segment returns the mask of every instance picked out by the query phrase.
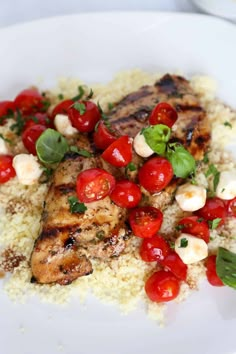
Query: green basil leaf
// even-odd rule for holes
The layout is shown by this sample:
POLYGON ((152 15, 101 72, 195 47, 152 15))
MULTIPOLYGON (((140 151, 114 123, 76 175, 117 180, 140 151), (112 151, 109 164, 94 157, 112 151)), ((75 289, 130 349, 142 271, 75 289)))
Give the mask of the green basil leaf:
POLYGON ((219 247, 217 256, 216 261, 216 270, 217 274, 224 284, 236 289, 236 254, 224 248, 220 247, 219 247))
POLYGON ((171 162, 174 172, 174 173, 177 177, 186 178, 192 173, 194 173, 196 168, 196 163, 194 158, 193 157, 183 146, 175 144, 170 144, 168 148, 166 158, 171 162))
POLYGON ((79 202, 78 198, 74 196, 70 196, 69 198, 68 196, 68 200, 70 207, 70 212, 73 213, 84 213, 87 209, 87 208, 84 203, 79 202))
POLYGON ((91 157, 93 156, 92 153, 91 153, 88 151, 84 149, 80 149, 76 146, 70 146, 70 151, 73 152, 78 153, 76 154, 80 155, 84 157, 91 157))
POLYGON ((220 218, 216 218, 212 220, 210 220, 209 219, 208 224, 211 230, 212 230, 216 229, 219 225, 222 219, 220 218))
POLYGON ((158 124, 156 125, 152 125, 142 130, 142 134, 144 135, 146 142, 150 147, 153 151, 162 156, 165 155, 166 147, 166 143, 169 141, 171 132, 170 128, 167 126, 162 124, 158 124))
POLYGON ((69 147, 67 141, 60 133, 53 129, 48 128, 50 129, 47 129, 41 134, 36 143, 36 149, 38 157, 40 161, 46 164, 52 164, 60 162, 63 158, 65 154, 69 149, 69 147))

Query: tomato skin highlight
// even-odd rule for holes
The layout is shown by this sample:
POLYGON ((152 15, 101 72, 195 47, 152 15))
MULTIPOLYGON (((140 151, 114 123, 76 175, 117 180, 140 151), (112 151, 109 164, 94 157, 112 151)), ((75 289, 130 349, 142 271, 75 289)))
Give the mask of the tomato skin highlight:
POLYGON ((173 251, 171 251, 160 263, 165 269, 173 273, 177 278, 181 280, 186 281, 187 276, 187 272, 188 268, 186 264, 183 263, 183 262, 177 253, 173 251))
POLYGON ((123 167, 130 163, 132 159, 132 140, 127 136, 122 136, 110 145, 108 147, 101 155, 104 160, 108 162, 112 165, 116 167, 123 167))
POLYGON ((93 137, 95 146, 99 149, 104 150, 110 145, 118 139, 109 131, 109 129, 105 126, 104 122, 100 121, 98 124, 97 129, 94 133, 93 137))
POLYGON ((216 218, 221 218, 221 220, 218 226, 218 227, 224 224, 226 216, 227 216, 226 208, 224 203, 223 200, 220 199, 216 197, 211 198, 207 199, 205 206, 194 213, 197 215, 204 218, 206 220, 213 220, 216 218))
POLYGON ((4 125, 6 121, 5 119, 2 119, 3 117, 8 115, 10 113, 14 113, 16 109, 15 103, 12 101, 1 101, 0 104, 0 125, 4 125))
POLYGON ((178 296, 180 288, 180 283, 178 279, 177 279, 175 275, 168 271, 161 270, 157 272, 155 272, 151 277, 150 276, 146 282, 145 286, 145 290, 147 295, 151 301, 156 302, 166 302, 170 301, 174 299, 178 296))
POLYGON ((26 89, 20 92, 16 97, 14 101, 16 108, 17 108, 24 114, 30 114, 36 112, 42 111, 44 107, 43 103, 44 99, 44 98, 35 87, 30 89, 26 89))
POLYGON ((173 177, 173 169, 171 163, 166 159, 162 157, 153 157, 145 163, 144 164, 139 170, 139 171, 138 175, 140 184, 148 191, 151 193, 155 193, 159 192, 165 188, 170 182, 173 177))
POLYGON ((143 239, 142 243, 140 247, 140 255, 143 261, 148 262, 158 261, 163 261, 170 251, 170 248, 167 242, 159 235, 154 235, 153 237, 149 238, 143 239))
POLYGON ((13 157, 9 155, 1 155, 0 158, 0 184, 1 184, 5 183, 16 175, 13 165, 12 166, 13 157))
POLYGON ((22 140, 25 147, 27 149, 30 154, 37 155, 36 148, 36 142, 37 140, 43 132, 47 129, 46 126, 38 124, 32 126, 30 126, 22 132, 22 140))
POLYGON ((226 206, 227 214, 230 216, 236 217, 236 198, 233 199, 226 202, 226 206))
POLYGON ((68 110, 69 119, 70 119, 72 126, 79 130, 81 132, 91 132, 94 130, 95 126, 100 119, 101 115, 98 108, 96 104, 91 101, 78 101, 80 102, 75 102, 81 104, 85 106, 85 111, 82 115, 74 106, 71 106, 68 110))
POLYGON ((129 222, 132 230, 135 236, 143 238, 150 238, 156 234, 159 230, 161 226, 163 220, 163 216, 162 212, 158 209, 150 206, 145 206, 147 207, 141 207, 131 210, 129 217, 129 222))
POLYGON ((206 275, 209 283, 214 286, 224 286, 223 282, 221 280, 218 276, 216 272, 216 255, 212 255, 208 257, 206 263, 206 275))
POLYGON ((62 114, 67 115, 68 113, 69 108, 75 103, 73 100, 69 99, 65 100, 64 100, 56 105, 53 110, 51 114, 51 117, 54 119, 57 114, 62 114))
POLYGON ((160 102, 162 103, 158 103, 154 109, 153 109, 149 118, 149 123, 152 125, 163 124, 169 127, 170 128, 173 126, 176 121, 178 117, 178 115, 175 109, 169 104, 165 102, 160 102))
POLYGON ((76 189, 78 198, 80 202, 87 203, 103 199, 111 193, 115 186, 115 178, 111 174, 106 171, 102 169, 96 168, 92 168, 87 170, 82 171, 77 177, 76 189))
POLYGON ((198 216, 190 216, 182 219, 178 222, 178 225, 181 225, 181 232, 187 233, 200 238, 204 240, 208 244, 210 240, 210 232, 208 224, 205 220, 201 220, 198 216))
POLYGON ((141 199, 142 195, 139 186, 132 182, 128 180, 121 180, 116 183, 115 187, 111 193, 110 197, 113 202, 120 207, 125 208, 132 208, 136 207, 139 203, 141 199))

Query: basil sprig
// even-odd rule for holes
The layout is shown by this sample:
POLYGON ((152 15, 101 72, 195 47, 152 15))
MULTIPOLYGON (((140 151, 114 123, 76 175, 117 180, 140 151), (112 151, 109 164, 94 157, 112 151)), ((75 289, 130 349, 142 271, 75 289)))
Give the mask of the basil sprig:
POLYGON ((162 156, 165 155, 166 149, 166 143, 169 141, 171 132, 170 128, 167 126, 162 124, 158 124, 156 125, 152 125, 148 127, 143 130, 143 134, 147 143, 151 148, 153 151, 162 156))
POLYGON ((216 261, 216 270, 217 274, 224 284, 236 289, 236 254, 224 248, 220 247, 219 247, 217 256, 216 261))
POLYGON ((49 128, 48 128, 41 134, 36 143, 36 149, 38 157, 40 161, 46 164, 52 164, 60 162, 63 158, 65 154, 69 149, 69 147, 67 141, 60 133, 53 129, 49 128))

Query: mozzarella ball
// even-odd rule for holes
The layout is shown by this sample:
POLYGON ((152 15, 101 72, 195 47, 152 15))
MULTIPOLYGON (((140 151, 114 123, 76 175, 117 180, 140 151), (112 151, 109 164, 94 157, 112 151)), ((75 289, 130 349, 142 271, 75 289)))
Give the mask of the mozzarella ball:
POLYGON ((187 183, 182 185, 178 188, 176 193, 175 198, 180 208, 184 211, 194 211, 198 210, 204 206, 206 202, 207 193, 205 188, 200 186, 194 185, 190 183, 187 183))
POLYGON ((17 177, 20 183, 24 185, 31 185, 37 182, 43 171, 35 156, 27 154, 17 154, 13 159, 13 166, 15 170, 16 174, 17 177))
POLYGON ((176 239, 175 244, 175 251, 179 256, 185 264, 190 264, 195 263, 206 258, 208 255, 208 247, 206 242, 202 239, 191 235, 186 233, 181 233, 179 237, 176 239))

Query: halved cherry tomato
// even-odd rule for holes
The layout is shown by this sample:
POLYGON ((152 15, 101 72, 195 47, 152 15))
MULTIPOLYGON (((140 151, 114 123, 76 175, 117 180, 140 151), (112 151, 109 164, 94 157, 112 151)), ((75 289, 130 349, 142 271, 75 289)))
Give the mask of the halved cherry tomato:
POLYGON ((207 258, 206 265, 207 270, 206 271, 206 275, 209 283, 214 286, 224 286, 223 282, 221 280, 218 276, 216 272, 216 256, 214 255, 212 255, 207 258))
POLYGON ((170 248, 167 242, 162 237, 158 235, 154 235, 153 237, 144 239, 142 242, 140 249, 140 255, 142 259, 146 262, 161 261, 163 261, 170 251, 170 248))
POLYGON ((130 213, 129 218, 129 222, 134 235, 143 238, 149 238, 155 235, 159 230, 161 226, 163 220, 163 216, 162 212, 158 209, 154 207, 148 206, 144 206, 146 207, 141 207, 133 209, 130 213))
POLYGON ((13 165, 12 166, 13 157, 9 155, 1 155, 0 158, 0 182, 1 184, 6 182, 12 178, 16 175, 13 165))
POLYGON ((142 195, 140 189, 138 185, 128 180, 123 180, 117 182, 110 196, 111 200, 117 205, 120 207, 127 208, 133 208, 137 206, 141 199, 142 195))
POLYGON ((76 102, 72 101, 74 100, 68 99, 66 100, 65 100, 56 105, 53 110, 51 114, 52 118, 54 119, 57 114, 63 114, 67 115, 68 113, 69 108, 76 102))
POLYGON ((226 202, 226 207, 228 215, 236 217, 236 198, 233 199, 226 202))
POLYGON ((173 251, 172 251, 160 262, 163 267, 167 270, 171 271, 177 278, 181 280, 186 281, 187 275, 187 269, 188 269, 187 265, 183 263, 183 262, 177 253, 173 251))
POLYGON ((35 113, 32 118, 29 118, 26 122, 24 126, 24 130, 35 125, 43 125, 47 127, 48 128, 53 128, 53 122, 51 121, 46 113, 42 113, 38 112, 40 113, 35 113))
POLYGON ((101 155, 104 160, 117 167, 123 167, 130 163, 132 159, 132 140, 127 136, 123 136, 119 138, 108 147, 101 155))
POLYGON ((162 103, 158 103, 154 109, 153 109, 149 118, 149 123, 152 125, 162 124, 166 125, 170 128, 173 126, 176 121, 178 117, 176 110, 169 104, 165 102, 160 102, 162 103))
POLYGON ((30 89, 26 89, 20 92, 16 97, 14 101, 14 102, 16 106, 22 113, 26 114, 30 114, 36 112, 42 111, 44 107, 43 100, 44 102, 44 98, 36 88, 32 88, 30 89))
POLYGON ((40 136, 47 128, 43 125, 42 125, 39 124, 28 127, 22 134, 22 140, 25 147, 28 151, 30 153, 34 155, 37 155, 36 148, 36 142, 37 140, 40 136))
POLYGON ((188 233, 194 236, 198 237, 202 239, 207 243, 209 243, 210 239, 210 234, 209 227, 207 222, 201 218, 197 216, 191 216, 181 219, 178 223, 179 226, 180 224, 181 231, 185 233, 188 233))
POLYGON ((151 193, 154 193, 159 192, 167 186, 171 180, 173 176, 173 169, 171 163, 166 159, 162 157, 154 157, 147 161, 140 169, 138 174, 140 183, 145 189, 151 193))
POLYGON ((218 226, 220 226, 224 224, 226 216, 227 216, 226 208, 224 203, 223 200, 220 199, 216 197, 212 197, 214 198, 207 199, 205 206, 197 211, 196 210, 196 214, 203 218, 207 220, 213 220, 217 218, 221 218, 221 220, 218 226))
POLYGON ((115 186, 115 178, 109 173, 102 169, 96 168, 92 168, 81 172, 77 177, 77 183, 76 188, 78 197, 81 202, 87 203, 103 199, 111 193, 115 186))
POLYGON ((0 125, 4 124, 5 122, 4 116, 8 116, 7 115, 15 112, 16 107, 13 101, 1 101, 0 104, 0 125))
POLYGON ((146 293, 150 300, 156 302, 165 302, 170 301, 177 297, 179 293, 180 287, 180 283, 176 276, 172 273, 168 271, 161 270, 157 272, 156 272, 146 281, 145 288, 146 293))
POLYGON ((100 121, 98 124, 97 129, 94 133, 93 137, 95 146, 99 149, 104 150, 115 141, 117 140, 117 137, 114 136, 105 125, 104 122, 100 121))
POLYGON ((92 132, 94 129, 96 124, 99 120, 101 116, 101 115, 98 108, 96 104, 91 101, 78 101, 73 104, 68 110, 68 115, 73 127, 77 128, 80 132, 92 132), (80 105, 81 109, 76 109, 77 105, 75 104, 80 105))

